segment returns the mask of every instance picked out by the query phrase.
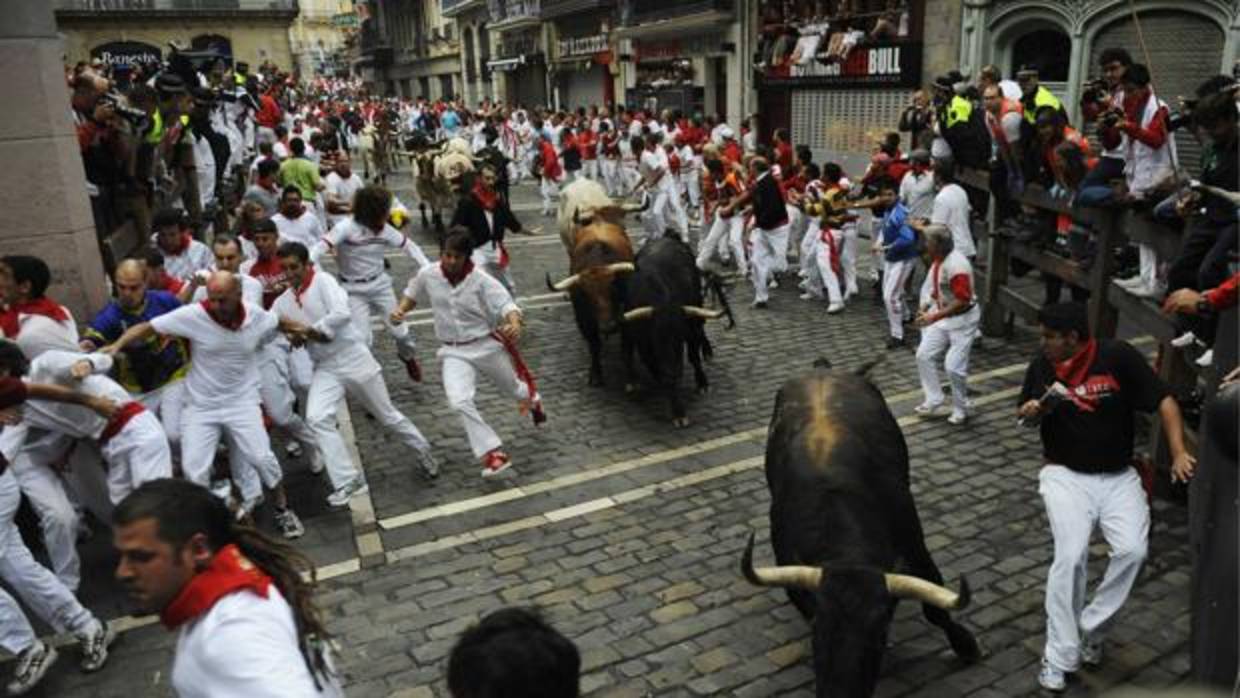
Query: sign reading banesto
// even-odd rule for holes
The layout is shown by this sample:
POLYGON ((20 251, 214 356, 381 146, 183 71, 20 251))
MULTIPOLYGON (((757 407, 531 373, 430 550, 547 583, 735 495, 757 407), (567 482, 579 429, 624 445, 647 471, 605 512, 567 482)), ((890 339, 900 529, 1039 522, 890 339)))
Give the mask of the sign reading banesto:
POLYGON ((91 52, 92 58, 99 58, 105 65, 114 66, 123 65, 127 66, 140 65, 144 67, 158 66, 162 61, 162 54, 158 47, 141 42, 129 41, 117 41, 96 46, 91 52))

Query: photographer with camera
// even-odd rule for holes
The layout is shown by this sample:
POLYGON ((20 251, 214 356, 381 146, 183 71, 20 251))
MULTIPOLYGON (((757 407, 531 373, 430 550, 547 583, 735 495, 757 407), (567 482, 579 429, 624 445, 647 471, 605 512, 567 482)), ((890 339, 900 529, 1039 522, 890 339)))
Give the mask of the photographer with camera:
POLYGON ((1118 127, 1124 116, 1124 94, 1121 83, 1126 70, 1133 64, 1132 56, 1124 48, 1105 48, 1098 59, 1103 76, 1087 82, 1083 91, 1080 105, 1084 123, 1097 123, 1099 139, 1103 147, 1098 164, 1088 175, 1081 187, 1109 186, 1111 182, 1123 177, 1125 162, 1126 136, 1118 127))

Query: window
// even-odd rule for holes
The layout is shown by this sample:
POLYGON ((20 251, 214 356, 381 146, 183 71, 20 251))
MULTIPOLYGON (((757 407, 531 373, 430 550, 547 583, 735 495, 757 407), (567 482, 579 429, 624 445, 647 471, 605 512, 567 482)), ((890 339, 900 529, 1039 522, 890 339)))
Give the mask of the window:
POLYGON ((1067 34, 1061 30, 1048 28, 1030 32, 1017 39, 1012 48, 1012 62, 1008 75, 1013 75, 1024 66, 1031 65, 1038 69, 1040 82, 1068 82, 1071 54, 1071 41, 1067 34))

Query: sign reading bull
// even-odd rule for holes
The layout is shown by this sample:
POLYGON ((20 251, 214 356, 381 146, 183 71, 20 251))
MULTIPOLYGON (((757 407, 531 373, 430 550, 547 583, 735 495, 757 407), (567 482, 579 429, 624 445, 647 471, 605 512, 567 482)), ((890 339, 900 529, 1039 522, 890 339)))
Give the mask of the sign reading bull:
POLYGON ((878 680, 888 631, 898 600, 920 600, 926 620, 942 629, 957 656, 969 662, 980 658, 979 646, 971 632, 951 618, 948 611, 966 607, 971 597, 967 581, 962 578, 959 593, 947 588, 926 547, 909 482, 909 457, 902 432, 879 390, 863 375, 833 371, 820 359, 813 374, 786 382, 778 391, 768 434, 764 472, 771 495, 770 524, 776 567, 754 567, 752 534, 742 557, 742 573, 754 585, 785 587, 792 603, 812 625, 813 666, 819 698, 869 698, 878 680))

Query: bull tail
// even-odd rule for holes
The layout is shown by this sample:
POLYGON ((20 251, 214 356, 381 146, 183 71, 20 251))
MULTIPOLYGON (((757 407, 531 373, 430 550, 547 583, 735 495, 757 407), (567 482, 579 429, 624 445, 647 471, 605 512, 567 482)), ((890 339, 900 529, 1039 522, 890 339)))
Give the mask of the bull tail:
POLYGON ((853 374, 859 377, 868 379, 870 378, 869 374, 876 366, 885 360, 885 356, 881 356, 864 364, 853 371, 853 374))
POLYGON ((733 329, 736 323, 722 284, 719 277, 715 274, 708 272, 705 274, 708 290, 714 294, 716 299, 726 315, 728 320, 728 324, 727 329, 733 329))

